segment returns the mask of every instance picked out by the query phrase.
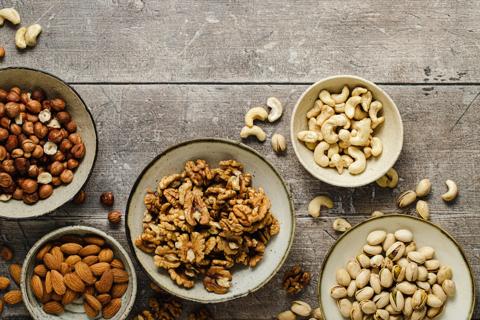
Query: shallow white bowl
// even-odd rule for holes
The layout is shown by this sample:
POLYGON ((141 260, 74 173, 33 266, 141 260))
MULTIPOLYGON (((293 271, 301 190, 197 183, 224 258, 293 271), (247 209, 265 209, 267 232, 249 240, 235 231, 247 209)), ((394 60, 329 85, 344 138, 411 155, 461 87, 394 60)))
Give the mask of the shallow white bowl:
POLYGON ((299 99, 292 113, 290 128, 291 139, 295 153, 300 162, 307 171, 315 177, 322 181, 336 186, 345 187, 356 187, 365 185, 375 181, 386 173, 395 163, 401 151, 403 144, 403 126, 400 114, 395 104, 386 92, 376 85, 369 81, 356 76, 346 75, 340 75, 326 78, 315 83, 306 90, 299 99), (325 89, 332 93, 340 92, 345 85, 352 89, 358 86, 364 87, 371 91, 374 99, 379 100, 383 105, 383 114, 385 117, 385 122, 375 129, 375 136, 380 138, 383 143, 383 151, 380 157, 367 159, 367 168, 363 173, 356 175, 352 175, 346 170, 340 175, 334 168, 324 168, 315 163, 313 156, 313 151, 308 149, 304 144, 297 139, 297 133, 308 129, 306 114, 313 106, 318 97, 321 90, 325 89))
MULTIPOLYGON (((114 253, 114 256, 122 261, 129 276, 128 289, 122 297, 122 304, 121 308, 111 320, 126 320, 133 307, 135 301, 137 289, 137 280, 135 270, 132 262, 128 254, 119 242, 99 229, 85 226, 68 226, 53 231, 47 234, 35 243, 33 247, 29 250, 24 262, 21 275, 21 281, 20 285, 23 297, 23 301, 33 319, 38 320, 89 320, 90 318, 84 313, 83 304, 79 304, 75 305, 71 304, 69 308, 76 312, 66 310, 62 315, 58 316, 45 313, 42 308, 42 304, 34 297, 30 284, 30 281, 36 261, 36 254, 45 244, 60 238, 65 235, 83 235, 91 234, 103 237, 114 253)), ((100 314, 96 319, 103 319, 100 314)))
POLYGON ((209 138, 184 142, 168 149, 155 158, 143 171, 136 182, 131 192, 127 206, 126 220, 127 236, 132 249, 139 263, 153 281, 168 292, 184 299, 205 303, 216 303, 230 300, 244 296, 259 289, 273 277, 286 259, 293 241, 295 225, 293 203, 287 187, 279 174, 272 165, 254 150, 240 143, 222 139, 213 139, 209 138), (143 252, 135 246, 133 242, 143 231, 142 223, 145 207, 143 199, 147 188, 155 190, 158 182, 163 176, 182 171, 187 160, 204 159, 212 166, 217 166, 219 161, 229 159, 234 159, 244 164, 245 171, 253 174, 253 186, 264 188, 272 203, 272 211, 280 223, 280 233, 272 238, 266 247, 265 254, 262 260, 255 268, 235 267, 232 273, 232 286, 228 293, 221 295, 209 292, 205 289, 200 278, 196 283, 195 288, 187 289, 177 286, 163 269, 159 269, 154 265, 153 256, 143 252))
POLYGON ((436 257, 443 265, 449 265, 453 271, 453 279, 456 285, 457 291, 454 297, 448 299, 443 313, 435 319, 444 320, 466 320, 471 319, 475 305, 475 291, 473 275, 469 264, 463 251, 458 243, 445 231, 432 223, 412 216, 393 214, 367 220, 357 225, 341 236, 328 252, 320 271, 318 292, 319 296, 319 304, 323 311, 326 320, 342 319, 334 299, 330 297, 330 288, 336 284, 335 273, 338 268, 345 267, 347 261, 361 252, 367 236, 373 230, 384 230, 388 232, 393 232, 398 229, 407 229, 413 232, 417 246, 432 246, 435 250, 436 257))

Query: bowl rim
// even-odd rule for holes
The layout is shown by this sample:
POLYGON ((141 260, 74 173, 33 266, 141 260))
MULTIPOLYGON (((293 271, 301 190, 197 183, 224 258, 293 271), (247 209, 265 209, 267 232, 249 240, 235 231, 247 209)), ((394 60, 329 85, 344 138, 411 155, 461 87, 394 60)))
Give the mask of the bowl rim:
POLYGON ((413 220, 419 223, 424 223, 429 225, 435 228, 439 231, 445 236, 452 241, 457 248, 461 254, 468 268, 470 276, 472 288, 472 303, 470 307, 469 315, 468 319, 472 318, 474 312, 476 300, 476 296, 475 279, 471 266, 465 253, 463 249, 459 243, 445 230, 441 227, 432 222, 413 216, 404 214, 400 214, 387 214, 383 216, 369 218, 357 224, 347 231, 341 235, 329 249, 325 256, 319 271, 318 275, 317 294, 317 298, 319 306, 323 312, 322 297, 321 293, 322 281, 322 277, 326 263, 329 260, 330 256, 335 249, 338 244, 347 237, 349 233, 363 225, 367 224, 375 220, 383 219, 398 218, 405 218, 413 220))
POLYGON ((22 268, 20 284, 20 288, 23 296, 24 304, 32 317, 32 318, 36 319, 33 315, 33 305, 28 298, 27 285, 27 268, 30 266, 25 262, 32 259, 36 254, 42 245, 51 240, 61 233, 71 231, 85 231, 102 237, 112 244, 113 244, 114 248, 120 252, 123 257, 122 261, 126 262, 131 270, 132 281, 128 285, 132 287, 132 292, 126 305, 125 313, 119 316, 118 320, 124 320, 128 318, 128 316, 133 308, 136 299, 137 289, 137 279, 135 267, 129 254, 123 247, 114 237, 99 229, 93 227, 81 225, 74 225, 72 226, 68 226, 53 230, 49 232, 36 241, 34 245, 29 250, 25 258, 22 268))
MULTIPOLYGON (((77 91, 70 85, 65 81, 49 72, 35 68, 25 67, 11 66, 9 67, 0 68, 0 72, 10 70, 23 70, 35 72, 51 77, 58 81, 67 87, 76 95, 83 105, 88 114, 93 125, 94 132, 96 144, 93 159, 92 166, 83 184, 81 185, 80 190, 85 186, 91 177, 94 170, 97 158, 98 152, 98 148, 99 144, 97 127, 92 114, 89 108, 83 99, 77 91)), ((22 220, 35 219, 49 214, 63 206, 73 198, 69 198, 71 199, 66 199, 57 206, 51 209, 40 214, 33 215, 24 217, 7 217, 0 214, 0 220, 7 220, 18 221, 22 220)))
MULTIPOLYGON (((295 154, 298 160, 305 169, 314 177, 321 181, 333 186, 348 188, 365 186, 375 181, 384 175, 392 167, 393 167, 401 153, 403 148, 404 133, 403 122, 402 118, 397 106, 388 93, 373 82, 358 76, 346 74, 341 74, 327 77, 313 83, 306 89, 298 99, 292 112, 290 122, 290 136, 295 154), (362 82, 369 86, 373 87, 382 92, 393 107, 393 111, 398 116, 400 127, 400 131, 399 135, 400 139, 400 148, 396 155, 394 156, 392 165, 384 170, 380 171, 377 175, 373 175, 371 179, 367 179, 363 182, 350 182, 346 183, 338 182, 341 180, 329 181, 321 176, 316 174, 313 170, 309 168, 304 160, 300 155, 296 143, 296 134, 294 131, 294 117, 301 102, 310 91, 315 87, 327 81, 333 80, 338 78, 348 78, 362 82)), ((321 168, 324 169, 331 169, 329 168, 321 168)))
MULTIPOLYGON (((225 302, 246 296, 260 289, 272 279, 278 272, 284 264, 288 257, 293 244, 296 226, 296 219, 293 198, 288 185, 273 165, 261 154, 252 148, 242 143, 223 138, 211 138, 205 137, 181 142, 169 147, 153 158, 144 168, 138 176, 134 184, 131 189, 126 205, 125 214, 125 230, 129 246, 133 255, 135 260, 142 269, 143 273, 154 283, 170 294, 181 298, 187 300, 200 303, 209 304, 225 302), (292 221, 292 228, 289 237, 288 246, 280 262, 276 267, 264 281, 254 288, 246 292, 237 294, 227 298, 219 298, 218 300, 208 301, 194 298, 184 295, 180 295, 171 291, 158 282, 147 272, 137 256, 128 221, 129 209, 132 201, 133 195, 143 177, 146 173, 160 158, 177 149, 184 146, 197 143, 222 143, 231 145, 242 149, 256 156, 268 165, 281 182, 287 194, 292 221)), ((217 295, 220 297, 223 295, 217 295)))

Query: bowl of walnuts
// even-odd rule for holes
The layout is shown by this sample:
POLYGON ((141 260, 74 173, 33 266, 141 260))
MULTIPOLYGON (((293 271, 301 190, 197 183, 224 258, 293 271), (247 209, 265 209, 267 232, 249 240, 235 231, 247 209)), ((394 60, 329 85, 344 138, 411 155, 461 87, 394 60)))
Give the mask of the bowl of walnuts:
POLYGON ((200 139, 182 143, 168 149, 155 158, 144 170, 134 185, 127 204, 126 227, 132 249, 139 263, 154 282, 168 292, 184 299, 204 303, 223 302, 244 296, 259 289, 273 277, 286 259, 293 240, 295 225, 293 203, 286 185, 274 167, 255 151, 243 144, 222 139, 200 139))
POLYGON ((75 90, 57 77, 41 71, 24 68, 8 68, 0 70, 0 202, 0 218, 23 219, 41 216, 54 210, 73 198, 81 189, 87 180, 95 162, 97 147, 97 139, 96 130, 92 115, 81 98, 75 90))

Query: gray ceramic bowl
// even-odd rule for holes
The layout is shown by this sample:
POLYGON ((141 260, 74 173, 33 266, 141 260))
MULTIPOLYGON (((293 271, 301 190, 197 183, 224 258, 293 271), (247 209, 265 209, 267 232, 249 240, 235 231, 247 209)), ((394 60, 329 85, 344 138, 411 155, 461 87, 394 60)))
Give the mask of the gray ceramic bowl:
POLYGON ((87 181, 92 170, 96 158, 97 148, 97 135, 93 117, 83 101, 74 89, 58 78, 50 74, 37 70, 25 68, 13 68, 0 69, 0 88, 8 89, 13 86, 18 86, 22 89, 29 89, 42 88, 46 93, 48 97, 60 97, 65 100, 68 110, 76 122, 78 127, 78 131, 81 135, 86 147, 86 154, 80 165, 75 172, 73 181, 68 185, 55 188, 52 196, 45 200, 41 200, 33 205, 27 205, 20 201, 12 199, 7 202, 0 203, 0 218, 17 219, 25 219, 37 217, 50 212, 58 208, 73 198, 87 181))
POLYGON ((299 161, 310 174, 322 181, 332 185, 343 187, 356 187, 365 185, 375 181, 386 173, 395 163, 402 149, 403 143, 403 126, 400 114, 395 104, 386 92, 376 85, 369 81, 356 76, 346 75, 340 75, 326 78, 315 83, 306 90, 299 99, 293 111, 290 126, 291 139, 295 153, 299 161), (313 156, 313 151, 307 149, 305 145, 297 139, 297 132, 308 129, 306 114, 313 106, 315 101, 318 97, 321 90, 325 89, 333 93, 340 92, 345 84, 351 89, 361 86, 366 88, 372 92, 374 99, 381 101, 383 105, 383 113, 386 121, 375 130, 375 136, 379 137, 383 143, 383 153, 377 158, 371 158, 367 160, 367 165, 366 169, 363 173, 356 175, 352 175, 346 170, 340 175, 334 168, 324 168, 315 163, 313 156))
MULTIPOLYGON (((20 285, 23 297, 23 301, 29 312, 32 317, 37 320, 56 320, 60 319, 71 320, 87 320, 89 319, 83 310, 83 302, 78 301, 79 304, 72 303, 66 307, 65 313, 59 316, 46 314, 43 310, 41 305, 34 296, 30 286, 30 281, 36 261, 35 257, 38 251, 47 243, 55 240, 65 235, 84 235, 91 234, 103 237, 114 252, 114 256, 122 261, 129 276, 129 286, 122 298, 122 307, 112 320, 123 320, 127 318, 134 304, 137 290, 137 280, 135 270, 132 262, 128 254, 122 246, 115 239, 104 232, 95 228, 84 226, 70 226, 55 230, 49 233, 36 242, 34 246, 30 249, 25 259, 22 270, 20 285)), ((96 319, 104 319, 100 317, 96 319)))
POLYGON ((182 143, 168 149, 155 158, 143 171, 137 180, 131 192, 127 206, 126 226, 130 245, 139 263, 153 281, 168 292, 184 299, 205 303, 214 303, 226 301, 245 296, 259 289, 269 281, 278 271, 286 259, 294 238, 295 220, 292 198, 285 183, 273 166, 254 150, 240 143, 219 139, 201 139, 182 143), (142 223, 145 207, 143 200, 147 188, 156 189, 157 183, 163 176, 183 170, 185 162, 194 159, 204 159, 213 166, 218 165, 219 161, 227 159, 236 159, 245 165, 245 171, 253 174, 253 186, 264 188, 272 203, 272 211, 280 223, 280 232, 268 243, 263 260, 254 268, 236 267, 233 272, 232 286, 228 293, 221 295, 209 292, 204 287, 200 278, 193 289, 187 289, 177 286, 164 270, 160 270, 154 265, 153 256, 146 253, 135 247, 133 241, 143 232, 142 223))

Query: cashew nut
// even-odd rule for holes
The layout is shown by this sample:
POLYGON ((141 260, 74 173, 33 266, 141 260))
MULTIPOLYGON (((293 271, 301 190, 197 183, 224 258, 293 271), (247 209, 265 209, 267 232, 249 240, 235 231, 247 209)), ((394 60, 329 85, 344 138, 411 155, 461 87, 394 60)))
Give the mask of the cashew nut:
POLYGON ((344 113, 345 111, 345 103, 339 103, 341 104, 336 104, 334 108, 335 112, 338 113, 344 113))
POLYGON ((9 21, 13 24, 16 25, 20 23, 21 21, 21 19, 19 13, 13 8, 5 8, 0 10, 0 15, 1 21, 0 25, 3 25, 4 20, 8 20, 9 21))
POLYGON ((367 92, 361 95, 362 99, 361 104, 364 111, 367 112, 369 111, 370 104, 372 100, 372 93, 369 91, 367 91, 367 92))
POLYGON ((390 168, 385 175, 381 177, 376 181, 377 185, 378 185, 383 188, 394 188, 397 186, 399 177, 397 172, 394 168, 390 168))
POLYGON ((338 115, 335 115, 331 116, 328 120, 324 122, 321 128, 321 132, 325 141, 328 143, 332 144, 337 142, 338 140, 338 136, 335 132, 336 127, 341 126, 345 126, 348 122, 346 117, 342 114, 338 115))
POLYGON ((350 229, 351 229, 351 225, 346 219, 342 218, 338 218, 335 220, 334 221, 332 226, 334 230, 340 232, 344 232, 350 229))
POLYGON ((319 141, 319 135, 314 131, 301 131, 297 133, 297 137, 300 141, 312 143, 319 141))
POLYGON ((35 46, 36 44, 38 35, 41 33, 42 29, 42 27, 38 24, 33 24, 28 27, 26 32, 25 35, 26 44, 29 46, 35 46))
POLYGON ((352 92, 352 96, 359 96, 367 92, 368 90, 365 88, 361 87, 357 87, 355 88, 354 88, 352 92))
POLYGON ((353 118, 356 120, 361 120, 367 117, 368 115, 368 113, 364 111, 360 105, 357 105, 355 108, 354 114, 353 118))
POLYGON ((285 151, 286 149, 286 140, 284 136, 276 133, 276 134, 273 135, 271 141, 272 149, 277 153, 281 153, 285 151))
POLYGON ((322 109, 323 104, 321 100, 317 99, 314 104, 314 105, 307 113, 307 119, 314 118, 316 118, 320 113, 322 109))
POLYGON ((348 99, 350 91, 349 90, 348 86, 344 86, 340 94, 332 94, 331 96, 337 105, 338 104, 343 103, 348 99))
POLYGON ((338 135, 338 136, 340 140, 345 142, 349 142, 351 135, 350 131, 349 131, 345 129, 340 129, 338 135))
POLYGON ((354 117, 355 111, 356 106, 361 103, 362 98, 359 96, 351 96, 347 101, 345 107, 345 115, 350 119, 352 119, 354 117))
POLYGON ((452 201, 457 197, 458 193, 458 188, 456 184, 453 180, 446 180, 445 182, 448 188, 448 191, 441 196, 444 201, 448 202, 452 201))
POLYGON ((372 129, 375 129, 379 124, 383 123, 385 119, 383 116, 379 117, 378 118, 378 113, 383 107, 382 103, 378 101, 373 101, 370 105, 369 114, 370 119, 371 117, 372 123, 372 129))
POLYGON ((333 202, 331 198, 327 196, 317 196, 309 202, 308 208, 308 212, 311 216, 315 218, 320 216, 320 211, 322 206, 327 208, 329 209, 333 208, 333 202))
POLYGON ((359 149, 355 147, 352 146, 348 148, 348 154, 355 160, 348 168, 349 172, 352 174, 359 174, 363 172, 365 170, 366 166, 366 159, 364 153, 359 149))
POLYGON ((250 109, 245 115, 245 125, 251 128, 254 124, 254 120, 258 120, 265 121, 266 118, 267 120, 268 114, 268 113, 264 108, 259 106, 260 107, 255 107, 250 109))
POLYGON ((343 169, 347 166, 345 161, 340 154, 336 153, 331 157, 329 164, 330 167, 335 167, 337 170, 339 174, 341 174, 343 173, 343 169))
POLYGON ((333 108, 327 105, 323 105, 321 111, 320 115, 317 117, 316 122, 317 120, 317 125, 322 126, 325 121, 335 114, 335 112, 333 108))
POLYGON ((373 156, 376 157, 377 157, 382 153, 383 149, 383 144, 380 138, 376 137, 373 137, 371 140, 371 151, 373 156))
POLYGON ((18 49, 25 49, 27 46, 25 36, 27 29, 26 27, 21 27, 16 31, 15 38, 15 43, 18 49))
POLYGON ((319 95, 320 100, 324 103, 332 107, 336 106, 335 105, 335 100, 332 98, 330 93, 326 90, 322 90, 319 95))
POLYGON ((350 140, 351 145, 358 146, 367 146, 369 142, 370 135, 372 131, 371 126, 371 119, 367 118, 364 119, 359 121, 354 121, 352 125, 353 129, 357 130, 358 133, 354 136, 351 137, 350 140))
POLYGON ((241 131, 240 136, 240 137, 244 139, 249 137, 250 136, 255 136, 258 140, 262 142, 266 140, 266 134, 263 130, 263 129, 257 126, 247 127, 249 126, 244 126, 241 131))
POLYGON ((271 109, 269 114, 268 117, 268 121, 270 122, 274 122, 279 119, 282 115, 283 111, 283 106, 279 99, 275 97, 272 97, 268 98, 266 103, 269 108, 271 109))
POLYGON ((341 155, 341 157, 344 163, 345 163, 345 167, 348 168, 354 161, 349 155, 343 154, 345 155, 341 155))
POLYGON ((372 156, 372 148, 370 147, 365 147, 364 146, 363 151, 367 160, 368 159, 372 156))
POLYGON ((330 159, 332 158, 334 154, 338 154, 339 152, 339 148, 338 144, 334 143, 336 144, 331 144, 328 150, 327 155, 329 158, 330 159))
POLYGON ((304 142, 305 145, 308 149, 313 151, 313 149, 314 151, 318 143, 318 141, 316 142, 304 142))
POLYGON ((330 146, 327 142, 323 141, 322 141, 315 147, 314 152, 314 161, 319 165, 322 167, 327 167, 329 164, 329 158, 325 153, 330 147, 330 146))
POLYGON ((310 118, 308 122, 308 130, 316 132, 319 136, 319 140, 323 140, 323 137, 321 133, 321 128, 318 124, 317 126, 317 122, 315 118, 310 118))

